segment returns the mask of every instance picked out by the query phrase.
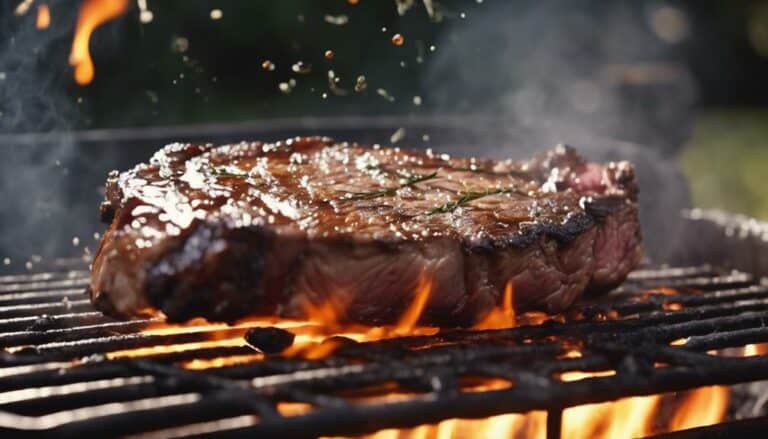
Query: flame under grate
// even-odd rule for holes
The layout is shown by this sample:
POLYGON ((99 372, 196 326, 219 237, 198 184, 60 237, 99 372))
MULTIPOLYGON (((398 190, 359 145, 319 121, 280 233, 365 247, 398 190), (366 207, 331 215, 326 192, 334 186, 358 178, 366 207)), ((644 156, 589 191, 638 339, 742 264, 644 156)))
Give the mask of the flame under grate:
MULTIPOLYGON (((213 340, 241 340, 249 326, 197 328, 179 332, 145 331, 157 320, 114 321, 93 310, 82 292, 89 278, 84 269, 0 277, 0 432, 33 436, 84 437, 95 435, 196 435, 220 437, 250 435, 305 437, 364 434, 387 428, 406 428, 453 418, 485 418, 494 415, 546 410, 548 437, 559 437, 563 408, 633 396, 657 394, 720 384, 734 384, 768 379, 768 356, 732 357, 713 355, 714 350, 768 342, 768 287, 742 272, 719 273, 707 267, 637 270, 623 287, 601 302, 584 305, 569 318, 553 319, 542 324, 497 330, 450 330, 427 336, 416 335, 366 342, 346 340, 329 355, 315 361, 300 357, 262 356, 244 343, 204 343, 213 340), (244 358, 201 371, 188 366, 221 358, 244 358), (562 380, 562 373, 613 371, 574 381, 562 380), (505 384, 490 388, 470 389, 467 382, 477 378, 505 384), (285 406, 300 407, 295 413, 286 413, 285 406), (132 358, 119 354, 134 349, 132 358), (190 349, 165 349, 185 345, 190 349)), ((751 422, 746 428, 763 428, 768 424, 751 422)))

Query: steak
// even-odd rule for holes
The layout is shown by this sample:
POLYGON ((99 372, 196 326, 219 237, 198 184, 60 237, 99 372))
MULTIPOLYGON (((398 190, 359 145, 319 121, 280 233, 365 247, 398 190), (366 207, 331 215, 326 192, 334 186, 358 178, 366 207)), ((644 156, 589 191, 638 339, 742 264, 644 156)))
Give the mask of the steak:
POLYGON ((376 146, 368 147, 316 137, 269 143, 254 142, 225 145, 170 144, 128 172, 110 172, 100 213, 108 225, 93 263, 90 295, 95 307, 110 315, 124 317, 164 314, 171 321, 183 321, 196 317, 229 322, 248 316, 303 316, 311 306, 333 305, 343 319, 372 325, 396 321, 412 301, 420 284, 432 287, 419 322, 439 326, 461 326, 475 323, 501 302, 505 286, 512 284, 515 310, 563 311, 584 293, 602 293, 620 284, 641 257, 634 171, 627 161, 602 165, 584 161, 572 148, 562 146, 526 161, 496 161, 376 146))

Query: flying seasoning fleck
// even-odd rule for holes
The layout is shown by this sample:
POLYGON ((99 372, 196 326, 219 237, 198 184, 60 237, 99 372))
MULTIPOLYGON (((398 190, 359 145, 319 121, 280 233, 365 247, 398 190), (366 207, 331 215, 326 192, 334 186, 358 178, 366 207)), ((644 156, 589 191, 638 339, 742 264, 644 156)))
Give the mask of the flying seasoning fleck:
POLYGON ((328 23, 334 25, 342 26, 347 24, 349 22, 349 18, 348 16, 343 14, 339 15, 333 15, 327 14, 324 16, 324 20, 328 23))
POLYGON ((405 40, 404 36, 402 34, 396 33, 398 34, 393 35, 391 39, 392 44, 396 46, 401 46, 404 44, 405 40))
POLYGON ((297 62, 293 64, 291 68, 293 72, 301 74, 306 74, 310 73, 312 69, 310 64, 307 64, 302 61, 297 61, 297 62))
POLYGON ((364 75, 360 75, 356 78, 356 82, 354 88, 355 92, 359 93, 365 91, 367 88, 367 80, 365 76, 364 75))
POLYGON ((72 240, 72 245, 75 247, 79 246, 80 242, 80 241, 79 237, 75 236, 72 240))
POLYGON ((175 52, 179 53, 183 53, 187 51, 189 47, 189 41, 187 38, 179 36, 181 37, 175 37, 172 41, 171 45, 171 49, 175 52))
POLYGON ((351 5, 357 5, 359 2, 359 0, 347 0, 347 2, 351 5))
POLYGON ((273 71, 275 70, 275 66, 273 62, 270 60, 266 60, 262 62, 262 69, 266 71, 273 71))
MULTIPOLYGON (((438 22, 442 19, 442 14, 438 13, 435 2, 432 0, 422 0, 424 6, 429 16, 432 21, 438 22)), ((402 16, 410 9, 414 6, 416 0, 395 0, 396 5, 398 14, 402 16)))
POLYGON ((210 12, 210 18, 213 20, 218 20, 222 18, 223 16, 223 11, 220 9, 212 9, 210 12))
POLYGON ((291 93, 292 89, 291 85, 287 82, 281 82, 277 85, 279 89, 282 93, 287 94, 291 93))
POLYGON ((17 6, 14 11, 15 15, 20 16, 25 15, 28 11, 34 2, 34 0, 22 0, 17 6))
POLYGON ((11 259, 7 257, 3 259, 3 264, 6 265, 6 266, 11 264, 11 259))
POLYGON ((335 95, 340 96, 344 96, 348 94, 348 90, 341 88, 338 84, 341 80, 335 73, 333 70, 328 70, 327 77, 328 75, 328 80, 329 88, 335 95))
POLYGON ((390 138, 390 143, 395 144, 399 142, 405 138, 406 132, 405 128, 401 127, 400 127, 392 134, 390 138))
POLYGON ((146 24, 152 22, 154 17, 152 11, 148 9, 146 0, 138 0, 137 2, 140 12, 139 19, 142 24, 146 24))
POLYGON ((327 60, 331 60, 334 59, 335 55, 335 52, 332 50, 327 50, 324 52, 324 56, 327 60))
POLYGON ((394 102, 395 101, 395 97, 391 95, 390 95, 388 91, 382 88, 378 88, 377 90, 377 94, 390 102, 394 102))
POLYGON ((38 7, 38 12, 36 20, 36 28, 40 30, 47 29, 50 25, 51 17, 49 8, 47 4, 40 4, 38 7))
POLYGON ((416 106, 421 106, 422 104, 422 99, 419 95, 413 97, 413 104, 416 106))

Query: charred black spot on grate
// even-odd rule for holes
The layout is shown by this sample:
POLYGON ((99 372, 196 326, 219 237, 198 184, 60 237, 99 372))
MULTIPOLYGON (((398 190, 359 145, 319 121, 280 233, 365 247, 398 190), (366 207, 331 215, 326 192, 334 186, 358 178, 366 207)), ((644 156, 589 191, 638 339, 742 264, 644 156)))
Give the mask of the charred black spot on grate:
MULTIPOLYGON (((768 288, 743 272, 721 273, 709 266, 639 270, 605 300, 584 304, 567 317, 536 325, 497 330, 444 330, 432 336, 410 336, 363 343, 337 336, 326 340, 337 346, 331 355, 318 360, 275 355, 200 371, 185 367, 197 361, 257 354, 250 345, 196 345, 186 350, 162 350, 168 346, 194 344, 211 340, 210 332, 201 328, 178 333, 142 332, 156 320, 114 321, 93 310, 88 302, 69 291, 87 284, 88 273, 81 269, 0 277, 0 434, 66 437, 117 436, 155 432, 221 437, 249 435, 303 437, 363 434, 385 428, 404 428, 458 417, 477 418, 536 410, 548 410, 549 437, 558 437, 562 408, 632 396, 673 392, 717 384, 731 384, 768 379, 768 357, 724 357, 709 355, 708 351, 768 342, 768 288), (509 387, 479 392, 466 392, 461 381, 472 376, 509 381, 509 387), (378 394, 393 387, 415 395, 401 400, 358 404, 353 396, 378 394), (611 369, 617 374, 566 382, 557 377, 568 371, 601 371, 611 369), (291 417, 278 410, 283 403, 303 403, 309 410, 291 417), (114 353, 147 347, 156 351, 129 358, 114 353), (564 355, 576 347, 582 354, 577 359, 564 355)), ((264 352, 280 352, 293 343, 293 335, 281 329, 234 326, 217 332, 229 339, 243 339, 264 352)), ((735 431, 760 431, 768 426, 768 419, 759 419, 696 430, 695 434, 716 434, 726 426, 735 431)), ((681 431, 667 437, 700 437, 681 431)))
POLYGON ((251 328, 245 335, 245 339, 248 344, 265 353, 270 354, 281 352, 293 344, 295 338, 294 334, 283 329, 270 327, 268 328, 251 328))

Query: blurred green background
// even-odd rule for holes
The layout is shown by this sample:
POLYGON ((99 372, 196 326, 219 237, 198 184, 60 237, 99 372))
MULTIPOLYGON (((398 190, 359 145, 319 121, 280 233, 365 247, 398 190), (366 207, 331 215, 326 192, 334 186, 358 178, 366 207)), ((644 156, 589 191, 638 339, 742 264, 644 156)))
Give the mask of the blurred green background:
POLYGON ((690 182, 694 205, 701 207, 718 208, 746 214, 768 220, 768 109, 758 108, 741 108, 739 109, 710 109, 702 111, 698 114, 693 135, 686 145, 681 155, 682 167, 690 182))

